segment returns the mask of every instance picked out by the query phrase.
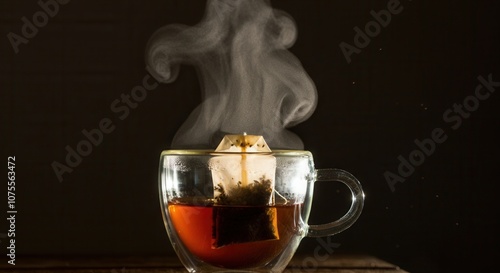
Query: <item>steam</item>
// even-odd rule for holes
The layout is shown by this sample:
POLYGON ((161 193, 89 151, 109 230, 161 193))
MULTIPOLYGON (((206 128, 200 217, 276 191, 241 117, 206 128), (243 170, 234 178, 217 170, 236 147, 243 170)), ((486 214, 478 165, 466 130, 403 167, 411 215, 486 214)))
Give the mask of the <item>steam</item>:
POLYGON ((178 75, 180 63, 190 64, 197 68, 204 96, 204 100, 191 114, 176 134, 172 143, 172 148, 214 148, 225 134, 241 134, 245 132, 256 135, 263 135, 271 148, 294 149, 303 149, 303 144, 299 137, 286 129, 299 123, 310 117, 316 107, 317 97, 314 84, 301 65, 298 59, 286 49, 294 44, 297 33, 294 21, 288 14, 271 8, 267 0, 208 0, 204 18, 196 26, 168 25, 155 32, 148 43, 147 52, 147 64, 151 73, 166 83, 174 81, 178 75))

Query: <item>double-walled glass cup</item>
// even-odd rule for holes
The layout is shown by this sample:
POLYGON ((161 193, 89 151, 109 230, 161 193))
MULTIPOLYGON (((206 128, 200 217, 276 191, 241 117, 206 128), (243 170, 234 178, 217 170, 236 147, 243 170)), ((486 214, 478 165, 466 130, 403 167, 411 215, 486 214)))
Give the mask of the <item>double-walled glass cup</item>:
MULTIPOLYGON (((312 154, 307 151, 297 151, 287 150, 257 153, 224 153, 201 150, 168 150, 162 152, 160 157, 159 180, 160 203, 167 232, 173 247, 181 261, 189 272, 214 272, 218 271, 245 272, 280 272, 284 270, 294 254, 302 238, 326 236, 338 233, 350 227, 358 218, 363 208, 364 194, 358 180, 348 172, 338 169, 315 169, 312 154), (213 163, 229 157, 238 158, 251 157, 254 162, 264 162, 272 157, 274 177, 263 177, 253 181, 257 186, 272 183, 271 201, 268 205, 255 204, 250 199, 238 204, 216 202, 222 200, 220 179, 226 179, 216 174, 227 168, 232 168, 231 164, 222 167, 213 163), (308 225, 313 193, 313 186, 316 181, 334 181, 343 183, 352 191, 352 204, 347 213, 339 219, 329 223, 318 225, 308 225)), ((250 177, 257 177, 262 173, 269 175, 269 164, 252 164, 244 170, 250 177)), ((232 181, 238 188, 242 181, 232 181)), ((242 193, 240 199, 250 194, 242 193)))

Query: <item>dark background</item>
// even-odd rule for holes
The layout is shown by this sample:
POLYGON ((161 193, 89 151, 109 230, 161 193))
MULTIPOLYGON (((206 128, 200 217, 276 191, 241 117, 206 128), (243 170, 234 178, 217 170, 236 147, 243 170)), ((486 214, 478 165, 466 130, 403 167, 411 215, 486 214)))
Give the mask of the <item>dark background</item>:
MULTIPOLYGON (((493 269, 499 257, 499 214, 497 210, 499 99, 500 95, 493 93, 455 130, 443 118, 443 113, 474 93, 480 75, 500 82, 498 11, 493 1, 400 1, 404 9, 358 54, 353 54, 351 64, 347 63, 339 47, 342 41, 353 45, 354 27, 363 28, 372 18, 369 11, 385 9, 388 1, 271 1, 274 7, 286 11, 297 21, 298 39, 290 51, 298 57, 316 85, 319 97, 317 109, 311 118, 292 129, 303 139, 306 149, 313 151, 317 168, 336 167, 350 171, 360 179, 366 192, 365 210, 356 224, 329 241, 341 244, 335 251, 367 253, 394 263, 406 270, 416 272, 444 272, 493 269), (397 183, 395 192, 391 191, 384 176, 386 170, 397 174, 400 154, 406 159, 417 147, 413 141, 431 137, 433 128, 442 128, 448 137, 403 183, 397 183)), ((31 18, 40 8, 36 1, 1 1, 0 6, 0 152, 4 167, 9 155, 16 156, 17 254, 66 256, 79 255, 174 255, 163 226, 157 198, 157 168, 160 150, 168 148, 175 132, 202 98, 193 67, 183 67, 176 82, 162 85, 147 94, 147 98, 122 121, 110 109, 110 104, 142 81, 145 75, 144 50, 150 35, 160 27, 171 23, 196 24, 203 15, 205 1, 92 1, 74 0, 60 7, 60 11, 26 44, 21 44, 16 55, 7 37, 9 31, 21 35, 22 17, 31 18), (84 137, 81 131, 95 129, 102 118, 110 118, 116 127, 71 173, 65 173, 60 183, 51 168, 52 161, 65 162, 67 144, 74 148, 84 137)), ((321 183, 317 185, 311 223, 322 223, 339 216, 346 210, 349 196, 345 187, 321 183)), ((315 239, 305 238, 299 252, 310 253, 319 245, 315 239)), ((6 182, 0 188, 2 215, 7 211, 6 187, 6 182)), ((0 238, 1 254, 6 252, 6 238, 0 238)), ((8 171, 5 167, 1 173, 5 182, 8 171)), ((5 233, 7 222, 3 221, 0 232, 5 233)))

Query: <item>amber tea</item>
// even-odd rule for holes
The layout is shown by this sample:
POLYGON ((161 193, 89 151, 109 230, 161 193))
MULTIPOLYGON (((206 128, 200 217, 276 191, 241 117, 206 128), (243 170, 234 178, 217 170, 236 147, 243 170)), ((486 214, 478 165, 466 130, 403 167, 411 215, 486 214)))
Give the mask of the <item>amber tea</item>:
POLYGON ((278 256, 297 236, 303 229, 300 215, 302 205, 298 204, 290 205, 260 206, 223 206, 217 205, 201 206, 169 203, 168 210, 173 227, 184 245, 190 252, 204 262, 223 268, 250 268, 267 264, 278 256), (270 230, 267 226, 269 221, 274 224, 270 230))

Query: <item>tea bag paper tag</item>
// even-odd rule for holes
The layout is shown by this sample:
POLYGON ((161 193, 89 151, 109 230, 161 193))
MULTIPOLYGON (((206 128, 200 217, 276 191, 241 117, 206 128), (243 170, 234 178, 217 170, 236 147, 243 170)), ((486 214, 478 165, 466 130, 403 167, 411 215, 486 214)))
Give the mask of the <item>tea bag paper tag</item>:
MULTIPOLYGON (((255 183, 262 183, 265 181, 269 187, 269 200, 265 203, 252 205, 274 205, 273 195, 276 165, 276 159, 274 156, 260 153, 272 152, 262 136, 252 135, 226 135, 221 142, 215 151, 227 153, 239 153, 237 154, 227 154, 213 157, 209 163, 212 174, 213 181, 217 188, 214 193, 215 199, 223 193, 230 197, 232 191, 239 187, 250 187, 255 183)), ((248 200, 232 200, 237 203, 241 201, 241 205, 245 205, 248 200)))
POLYGON ((218 152, 231 152, 240 153, 245 152, 249 153, 256 152, 271 152, 271 151, 264 139, 263 136, 255 135, 247 135, 225 135, 224 137, 218 146, 215 151, 218 152))

